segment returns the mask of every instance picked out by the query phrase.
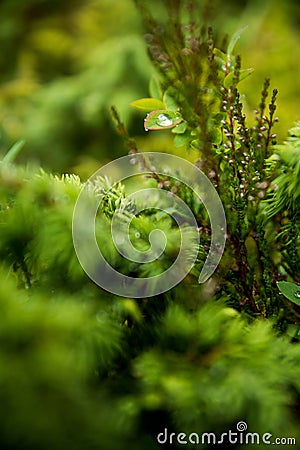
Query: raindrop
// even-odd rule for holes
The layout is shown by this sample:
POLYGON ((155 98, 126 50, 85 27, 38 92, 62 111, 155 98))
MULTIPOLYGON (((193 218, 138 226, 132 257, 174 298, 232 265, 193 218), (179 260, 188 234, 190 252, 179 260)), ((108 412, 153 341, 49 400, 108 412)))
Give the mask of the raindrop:
POLYGON ((294 296, 297 298, 300 298, 300 290, 294 292, 294 296))
POLYGON ((135 236, 137 239, 140 238, 140 234, 141 233, 137 232, 136 231, 135 236))
POLYGON ((147 114, 146 118, 144 120, 144 126, 145 130, 159 130, 165 128, 172 128, 182 122, 182 118, 180 113, 168 110, 156 110, 147 114))
POLYGON ((168 117, 167 115, 163 114, 159 114, 157 118, 157 124, 160 126, 164 127, 171 126, 173 124, 173 120, 168 117))

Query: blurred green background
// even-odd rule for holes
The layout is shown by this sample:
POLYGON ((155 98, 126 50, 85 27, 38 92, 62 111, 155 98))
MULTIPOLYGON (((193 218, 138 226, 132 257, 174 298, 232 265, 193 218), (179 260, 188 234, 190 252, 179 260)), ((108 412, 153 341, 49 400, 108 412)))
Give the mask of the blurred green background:
MULTIPOLYGON (((145 148, 157 145, 163 147, 165 143, 156 140, 157 136, 146 136, 143 127, 142 115, 128 105, 131 101, 148 95, 148 82, 155 70, 148 59, 144 37, 145 31, 133 0, 88 0, 84 2, 77 0, 1 0, 0 8, 0 157, 4 155, 8 148, 19 139, 26 139, 26 146, 19 160, 30 161, 47 169, 59 172, 72 171, 86 177, 102 163, 125 154, 126 150, 116 132, 111 118, 110 107, 115 105, 132 135, 138 136, 145 148)), ((280 120, 277 130, 280 139, 284 139, 287 131, 299 117, 298 110, 298 98, 300 87, 300 56, 299 43, 300 6, 297 0, 281 2, 274 0, 223 1, 215 0, 213 26, 218 32, 231 34, 243 25, 249 25, 236 49, 242 56, 243 67, 255 67, 255 73, 241 85, 246 111, 251 113, 259 100, 259 93, 266 75, 271 77, 272 87, 279 88, 278 113, 280 120)), ((151 9, 155 9, 161 1, 148 2, 151 9)))
MULTIPOLYGON (((177 302, 164 314, 164 302, 139 303, 129 299, 121 301, 99 290, 83 273, 77 261, 71 238, 71 218, 80 187, 79 182, 43 174, 32 176, 27 168, 5 167, 1 173, 0 205, 3 213, 0 231, 0 415, 1 419, 0 446, 6 450, 87 450, 155 449, 155 435, 163 430, 165 424, 177 430, 225 431, 242 418, 249 423, 251 431, 295 435, 299 428, 299 347, 276 338, 269 324, 258 322, 251 326, 233 310, 214 303, 200 305, 198 314, 190 314, 188 299, 199 302, 194 287, 186 285, 172 294, 177 302), (14 274, 21 268, 25 262, 32 273, 33 287, 27 290, 14 274)), ((25 165, 41 166, 47 170, 60 173, 70 171, 87 178, 102 164, 126 153, 126 148, 117 133, 109 111, 114 104, 131 135, 136 136, 140 148, 171 151, 169 133, 146 133, 143 128, 143 114, 130 107, 129 102, 148 95, 148 83, 155 70, 148 59, 141 19, 132 0, 0 0, 0 160, 17 140, 25 139, 26 145, 16 160, 25 165)), ((217 32, 231 34, 244 25, 249 24, 237 47, 242 56, 242 67, 255 67, 255 73, 240 85, 246 110, 250 118, 259 101, 264 78, 270 75, 272 87, 279 89, 277 130, 279 140, 285 139, 288 130, 299 117, 298 108, 300 60, 299 40, 300 8, 298 1, 254 0, 215 0, 213 25, 217 32)), ((162 0, 144 0, 154 11, 162 0)))

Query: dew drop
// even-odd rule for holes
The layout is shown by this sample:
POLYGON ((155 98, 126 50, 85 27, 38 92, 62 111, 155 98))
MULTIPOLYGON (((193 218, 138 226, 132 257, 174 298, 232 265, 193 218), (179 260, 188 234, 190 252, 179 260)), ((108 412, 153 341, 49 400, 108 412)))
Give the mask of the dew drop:
POLYGON ((137 239, 140 238, 140 234, 141 233, 137 232, 136 231, 135 236, 137 239))
POLYGON ((168 117, 167 115, 163 114, 159 114, 157 118, 157 124, 160 126, 164 127, 168 127, 172 125, 173 124, 173 120, 168 117))
POLYGON ((294 296, 297 298, 300 298, 300 290, 294 292, 294 296))

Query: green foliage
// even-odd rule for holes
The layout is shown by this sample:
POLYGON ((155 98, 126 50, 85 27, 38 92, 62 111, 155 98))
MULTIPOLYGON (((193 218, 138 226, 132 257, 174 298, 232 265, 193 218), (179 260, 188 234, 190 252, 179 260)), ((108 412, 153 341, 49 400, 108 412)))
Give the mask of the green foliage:
POLYGON ((12 163, 22 149, 25 143, 23 140, 19 140, 21 141, 16 142, 9 150, 1 162, 2 163, 12 163))
POLYGON ((299 217, 299 181, 300 177, 299 154, 300 147, 299 134, 299 123, 296 123, 294 127, 289 131, 287 140, 282 144, 274 146, 274 154, 266 161, 269 165, 269 169, 274 178, 270 187, 266 203, 265 212, 266 218, 276 229, 275 241, 280 250, 282 263, 282 274, 295 281, 299 281, 300 274, 299 269, 300 257, 299 228, 300 224, 299 217))
MULTIPOLYGON (((202 433, 211 429, 220 434, 225 429, 232 429, 235 422, 241 417, 245 419, 250 429, 259 432, 268 429, 272 434, 292 432, 293 419, 288 411, 290 392, 281 383, 285 383, 282 370, 288 367, 290 381, 294 386, 298 385, 298 358, 293 347, 284 340, 274 338, 270 325, 258 320, 248 327, 243 319, 232 310, 216 304, 205 304, 194 314, 187 313, 181 306, 173 306, 169 308, 160 326, 160 346, 150 349, 139 357, 135 364, 135 371, 143 387, 142 397, 145 407, 150 411, 165 409, 171 417, 172 431, 183 430, 187 433, 195 432, 202 433)), ((163 431, 163 425, 156 423, 157 430, 163 431)))
POLYGON ((278 174, 272 183, 274 187, 270 206, 267 210, 268 217, 272 217, 277 214, 286 210, 290 211, 294 215, 296 214, 299 207, 300 191, 299 185, 300 169, 300 122, 299 122, 290 130, 289 130, 287 139, 284 143, 276 145, 274 152, 268 163, 279 166, 278 174))
MULTIPOLYGON (((150 91, 158 92, 167 107, 167 99, 171 99, 170 110, 149 112, 145 119, 145 129, 158 130, 171 128, 174 135, 174 146, 187 151, 194 150, 194 161, 212 181, 226 208, 228 238, 224 258, 217 272, 218 288, 215 293, 218 298, 229 295, 231 305, 263 317, 277 317, 279 326, 283 327, 281 310, 285 309, 285 320, 293 322, 297 316, 297 311, 288 311, 278 292, 276 281, 287 276, 298 281, 299 253, 299 229, 297 207, 297 200, 299 181, 298 170, 299 160, 297 151, 299 142, 297 125, 291 130, 287 143, 276 145, 276 135, 273 130, 279 118, 275 117, 277 93, 277 88, 269 94, 270 80, 266 79, 262 88, 260 102, 254 113, 254 123, 251 127, 246 115, 239 84, 253 69, 241 69, 241 57, 233 53, 245 27, 235 32, 228 45, 217 47, 220 37, 215 37, 212 28, 205 28, 191 16, 182 18, 184 26, 179 29, 176 24, 184 7, 184 2, 173 10, 167 7, 170 22, 162 25, 159 18, 155 18, 155 12, 145 7, 145 1, 140 6, 149 33, 147 37, 150 56, 160 73, 160 82, 151 80, 150 91), (278 226, 278 214, 282 215, 282 225, 278 226)), ((153 98, 134 101, 131 106, 138 106, 141 102, 150 109, 153 98)), ((209 229, 209 220, 202 216, 201 224, 204 229, 209 229)))
MULTIPOLYGON (((1 176, 2 180, 0 198, 1 215, 0 224, 1 231, 0 236, 0 253, 2 258, 12 264, 21 277, 22 281, 27 286, 31 286, 35 279, 42 276, 51 277, 51 267, 58 274, 57 268, 61 266, 60 282, 67 273, 70 278, 70 283, 78 276, 83 276, 78 269, 74 275, 73 270, 76 265, 76 255, 73 247, 70 218, 81 184, 76 176, 66 176, 61 179, 47 174, 39 174, 32 177, 30 183, 23 178, 19 178, 18 170, 5 165, 1 170, 1 176)), ((23 177, 29 176, 24 173, 23 177)))
POLYGON ((132 102, 131 101, 131 106, 133 106, 137 108, 138 109, 146 110, 147 111, 152 110, 163 109, 165 108, 165 104, 160 100, 155 98, 143 98, 145 99, 140 99, 136 101, 132 102))
MULTIPOLYGON (((87 177, 95 167, 95 160, 105 161, 110 158, 112 149, 115 157, 122 155, 120 142, 115 133, 109 115, 111 104, 117 105, 131 133, 143 137, 143 130, 137 113, 128 107, 129 102, 145 95, 148 80, 154 70, 146 56, 142 38, 143 30, 132 0, 117 0, 114 4, 108 0, 88 0, 83 3, 76 0, 67 0, 63 2, 47 0, 24 0, 20 1, 2 0, 0 7, 2 25, 0 33, 0 101, 1 111, 0 160, 12 144, 24 138, 28 144, 18 159, 24 162, 30 159, 47 169, 61 172, 73 170, 87 177)), ((280 91, 281 119, 277 129, 278 135, 282 138, 298 117, 297 93, 299 89, 299 77, 290 74, 299 71, 299 60, 298 50, 299 28, 295 25, 299 16, 297 5, 293 0, 278 3, 268 0, 239 2, 232 0, 222 4, 218 0, 213 3, 198 1, 196 6, 205 21, 212 24, 220 35, 224 32, 231 34, 249 24, 234 47, 244 55, 245 67, 255 67, 255 74, 251 83, 244 83, 245 106, 249 112, 255 107, 257 100, 256 94, 266 76, 272 75, 280 91)), ((156 16, 166 17, 160 2, 155 2, 155 7, 151 6, 156 16)), ((228 46, 228 38, 220 50, 226 55, 228 46)), ((184 137, 179 136, 176 142, 181 143, 184 137)), ((158 91, 152 97, 160 99, 158 91)), ((151 138, 146 143, 151 146, 151 138)), ((187 45, 185 52, 190 50, 187 45)))
POLYGON ((90 160, 109 158, 113 147, 116 156, 121 155, 119 142, 110 119, 109 111, 111 104, 117 104, 130 127, 135 128, 134 115, 127 105, 135 97, 141 95, 147 83, 148 74, 151 69, 140 34, 141 30, 136 12, 130 1, 120 2, 115 9, 108 0, 92 0, 82 3, 75 0, 68 0, 64 2, 25 0, 21 2, 1 2, 0 13, 3 25, 0 34, 0 66, 1 70, 0 81, 1 128, 0 155, 16 141, 23 139, 30 142, 20 160, 27 161, 31 159, 46 168, 61 172, 74 167, 82 162, 82 172, 86 171, 84 164, 88 165, 90 160))
POLYGON ((1 273, 0 300, 1 320, 0 343, 0 359, 1 371, 0 375, 1 415, 5 420, 1 422, 1 448, 28 449, 43 449, 71 447, 75 449, 92 448, 101 442, 109 448, 115 417, 110 405, 103 409, 99 409, 99 403, 106 403, 105 393, 100 385, 95 389, 91 389, 91 381, 95 370, 99 372, 108 370, 113 360, 120 350, 120 331, 107 316, 100 315, 98 321, 96 311, 92 304, 82 306, 79 301, 72 296, 53 295, 43 296, 37 292, 25 292, 16 289, 13 283, 2 268, 1 273))
MULTIPOLYGON (((250 432, 300 438, 298 427, 300 394, 299 303, 299 123, 295 124, 284 144, 277 144, 274 131, 277 89, 270 90, 270 80, 265 80, 254 116, 250 119, 240 82, 253 71, 243 68, 236 48, 247 32, 239 26, 229 42, 206 23, 213 21, 208 3, 172 0, 157 2, 137 1, 146 28, 149 53, 157 72, 149 84, 149 98, 144 91, 147 70, 140 37, 104 38, 112 22, 102 2, 30 2, 19 2, 20 15, 15 17, 17 2, 2 1, 0 9, 9 20, 0 33, 0 43, 7 34, 17 39, 29 19, 28 38, 16 58, 22 75, 16 84, 19 90, 26 79, 23 95, 32 104, 22 109, 15 128, 3 123, 3 156, 0 166, 0 367, 0 447, 7 450, 94 449, 153 450, 160 447, 155 437, 167 427, 170 433, 211 432, 218 434, 236 429, 238 421, 245 421, 250 432), (139 148, 119 118, 138 123, 130 104, 146 114, 144 125, 150 136, 163 134, 165 150, 176 151, 193 161, 211 180, 225 206, 227 222, 227 243, 220 265, 212 278, 203 285, 198 285, 198 277, 210 246, 211 228, 208 213, 190 188, 170 176, 153 171, 134 181, 139 187, 161 189, 175 194, 190 207, 197 221, 201 244, 196 245, 189 227, 184 230, 190 242, 189 252, 199 255, 190 274, 177 286, 164 294, 138 299, 117 297, 100 289, 85 274, 78 261, 72 241, 72 221, 75 203, 84 185, 78 175, 55 175, 40 169, 13 165, 23 143, 15 130, 27 129, 23 136, 35 155, 48 151, 49 157, 40 160, 61 167, 73 163, 73 156, 87 145, 89 154, 106 147, 106 158, 116 156, 109 129, 106 137, 105 108, 114 102, 120 110, 120 117, 113 107, 113 116, 135 164, 139 148), (5 145, 13 135, 15 146, 5 145), (19 129, 21 118, 27 118, 19 129)), ((171 214, 181 212, 157 199, 156 208, 145 208, 129 198, 132 184, 113 183, 107 177, 94 179, 85 191, 86 203, 100 200, 94 227, 97 241, 107 261, 121 273, 139 278, 152 277, 165 271, 176 260, 180 247, 180 232, 171 214), (129 236, 135 248, 144 252, 150 248, 149 236, 156 228, 164 232, 167 244, 162 257, 143 264, 129 261, 118 253, 111 236, 112 219, 121 220, 116 239, 121 239, 129 224, 129 236)), ((14 88, 4 83, 1 102, 6 112, 9 101, 13 117, 22 103, 14 88)), ((241 8, 236 1, 221 7, 224 14, 232 7, 241 8)), ((13 73, 13 63, 9 62, 6 74, 13 73)), ((121 14, 125 14, 128 6, 125 1, 121 14)), ((83 217, 82 240, 86 238, 83 217)))
POLYGON ((277 285, 280 290, 285 296, 287 298, 292 302, 298 305, 300 305, 300 293, 299 286, 293 283, 288 282, 284 281, 281 281, 277 282, 277 285))

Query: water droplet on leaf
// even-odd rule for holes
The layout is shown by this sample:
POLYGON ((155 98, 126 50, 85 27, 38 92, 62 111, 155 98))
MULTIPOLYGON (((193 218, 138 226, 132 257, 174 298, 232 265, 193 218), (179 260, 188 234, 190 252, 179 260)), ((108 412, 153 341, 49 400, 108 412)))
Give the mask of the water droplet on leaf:
POLYGON ((172 128, 181 123, 183 119, 180 113, 174 111, 166 110, 156 110, 149 113, 146 117, 144 121, 144 127, 146 131, 151 130, 159 130, 163 129, 172 128))
POLYGON ((300 298, 300 290, 294 292, 294 296, 297 298, 300 298))
POLYGON ((159 116, 157 118, 157 124, 164 127, 166 126, 170 127, 169 126, 173 125, 173 120, 168 117, 167 115, 163 114, 159 114, 159 116))

